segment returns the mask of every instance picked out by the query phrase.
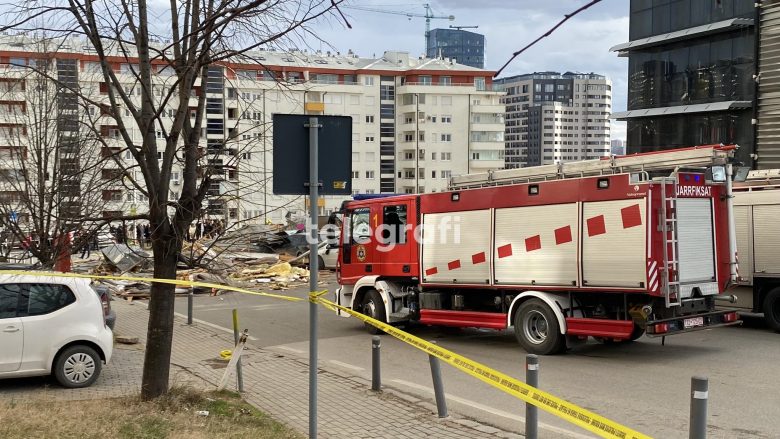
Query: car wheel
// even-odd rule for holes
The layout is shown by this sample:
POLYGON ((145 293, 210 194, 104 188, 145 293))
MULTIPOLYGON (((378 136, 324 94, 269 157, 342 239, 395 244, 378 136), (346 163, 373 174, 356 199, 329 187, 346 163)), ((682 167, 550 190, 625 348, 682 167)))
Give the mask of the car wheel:
POLYGON ((764 299, 763 306, 764 318, 768 325, 774 330, 780 332, 780 287, 778 287, 769 292, 764 299))
POLYGON ((324 259, 320 256, 318 256, 318 269, 321 270, 325 270, 326 268, 324 259))
POLYGON ((523 302, 520 306, 515 316, 514 323, 514 331, 519 344, 529 353, 544 355, 559 353, 566 349, 565 336, 561 334, 558 321, 553 311, 542 301, 536 298, 523 302))
MULTIPOLYGON (((376 290, 372 289, 367 292, 361 308, 363 314, 381 322, 387 323, 384 304, 380 295, 376 290)), ((375 335, 384 332, 372 325, 365 323, 365 327, 367 332, 375 335)))
POLYGON ((99 376, 102 368, 102 360, 96 351, 92 347, 81 345, 75 345, 67 348, 58 355, 54 365, 54 374, 57 380, 63 387, 70 388, 80 388, 87 387, 94 383, 99 376))

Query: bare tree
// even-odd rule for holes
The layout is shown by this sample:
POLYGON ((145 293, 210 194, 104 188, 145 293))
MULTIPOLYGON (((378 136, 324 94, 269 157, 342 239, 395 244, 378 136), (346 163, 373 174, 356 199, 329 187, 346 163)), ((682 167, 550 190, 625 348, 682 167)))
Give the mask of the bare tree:
POLYGON ((0 88, 0 111, 4 115, 0 130, 2 145, 0 155, 0 221, 6 253, 15 244, 24 247, 26 253, 35 258, 45 267, 52 267, 61 253, 90 244, 99 227, 104 224, 104 213, 109 202, 104 195, 121 182, 122 169, 112 168, 101 152, 101 144, 92 127, 98 115, 83 106, 76 95, 50 78, 64 76, 68 69, 68 63, 60 63, 59 70, 43 44, 36 58, 6 65, 0 88))
MULTIPOLYGON (((222 88, 224 63, 239 56, 251 57, 251 50, 272 46, 282 46, 290 41, 312 35, 306 24, 335 11, 338 0, 170 0, 168 6, 143 0, 53 0, 42 2, 35 0, 20 0, 9 8, 15 12, 7 16, 4 29, 34 31, 47 36, 65 37, 80 36, 86 39, 85 45, 99 60, 98 74, 102 76, 102 94, 98 97, 75 91, 84 100, 94 105, 106 105, 114 111, 128 111, 129 117, 117 117, 115 127, 109 128, 122 146, 115 153, 126 150, 133 158, 141 178, 129 182, 148 199, 148 217, 151 226, 155 278, 175 279, 177 260, 186 231, 193 220, 198 218, 215 172, 220 172, 214 166, 198 164, 207 152, 202 146, 203 129, 219 133, 221 127, 205 125, 207 109, 207 94, 222 88), (172 169, 176 161, 182 168, 179 198, 170 202, 172 169)), ((150 314, 142 384, 142 397, 148 399, 167 393, 173 325, 174 286, 153 282, 149 309, 150 314)))

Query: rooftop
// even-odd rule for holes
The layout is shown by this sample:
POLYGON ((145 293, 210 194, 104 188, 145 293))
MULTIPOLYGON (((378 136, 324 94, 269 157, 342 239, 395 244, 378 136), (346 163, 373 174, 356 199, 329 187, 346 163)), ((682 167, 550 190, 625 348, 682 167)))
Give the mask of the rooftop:
MULTIPOLYGON (((270 49, 248 52, 231 60, 232 63, 271 66, 281 66, 328 69, 395 71, 436 70, 450 72, 483 73, 487 76, 493 72, 457 63, 455 59, 441 58, 414 57, 403 51, 385 51, 381 57, 364 58, 350 51, 346 53, 326 51, 314 51, 293 49, 288 51, 270 49)), ((85 39, 75 37, 51 39, 43 39, 24 34, 10 35, 0 35, 0 51, 33 53, 39 52, 78 53, 96 56, 95 52, 85 39)), ((106 51, 111 55, 127 58, 130 63, 137 54, 130 50, 125 57, 115 45, 106 51)), ((158 41, 152 44, 167 53, 172 51, 166 48, 170 42, 158 41)))

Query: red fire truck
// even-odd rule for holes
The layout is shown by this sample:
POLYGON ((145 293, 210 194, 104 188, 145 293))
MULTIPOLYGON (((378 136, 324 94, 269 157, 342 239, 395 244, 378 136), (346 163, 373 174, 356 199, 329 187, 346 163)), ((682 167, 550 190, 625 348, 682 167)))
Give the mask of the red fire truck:
POLYGON ((379 197, 344 202, 336 303, 393 325, 413 321, 429 325, 502 329, 513 327, 518 341, 527 351, 540 354, 557 353, 592 336, 607 341, 634 340, 642 335, 661 336, 739 323, 736 311, 715 311, 714 299, 737 279, 730 181, 732 146, 710 145, 671 151, 508 170, 452 178, 450 190, 436 193, 379 197))

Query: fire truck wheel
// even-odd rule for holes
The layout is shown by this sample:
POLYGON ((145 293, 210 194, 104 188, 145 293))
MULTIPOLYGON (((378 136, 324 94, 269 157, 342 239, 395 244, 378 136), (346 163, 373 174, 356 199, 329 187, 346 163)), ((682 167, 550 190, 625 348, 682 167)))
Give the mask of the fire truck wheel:
POLYGON ((773 330, 780 332, 780 286, 770 291, 764 299, 763 306, 764 316, 767 323, 773 330))
POLYGON ((565 336, 560 333, 558 321, 553 311, 541 300, 534 298, 521 304, 515 316, 514 327, 516 337, 521 346, 529 353, 544 355, 559 353, 566 349, 565 336))
MULTIPOLYGON (((384 304, 380 295, 375 289, 369 289, 364 298, 362 306, 362 313, 376 320, 386 323, 387 321, 385 314, 384 304)), ((382 334, 381 330, 365 322, 365 329, 371 334, 382 334)))

